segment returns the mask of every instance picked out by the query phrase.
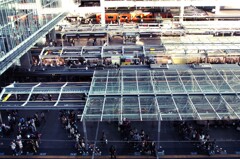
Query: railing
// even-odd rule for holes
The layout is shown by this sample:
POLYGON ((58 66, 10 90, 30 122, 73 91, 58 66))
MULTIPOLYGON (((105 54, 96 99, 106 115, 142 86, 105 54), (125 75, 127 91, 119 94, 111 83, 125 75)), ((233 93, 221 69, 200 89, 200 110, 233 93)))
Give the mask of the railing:
POLYGON ((44 26, 34 34, 32 35, 27 39, 20 45, 16 47, 10 52, 9 51, 8 56, 4 57, 1 62, 0 67, 0 75, 8 69, 12 64, 16 62, 16 60, 20 58, 23 55, 36 43, 38 39, 47 34, 58 22, 64 18, 66 14, 65 13, 61 13, 61 14, 44 26))

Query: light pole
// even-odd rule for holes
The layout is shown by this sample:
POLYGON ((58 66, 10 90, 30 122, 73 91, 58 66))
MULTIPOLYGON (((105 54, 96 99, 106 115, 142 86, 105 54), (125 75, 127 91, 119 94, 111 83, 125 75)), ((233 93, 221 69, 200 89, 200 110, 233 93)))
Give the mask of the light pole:
POLYGON ((62 44, 62 48, 64 45, 64 41, 63 36, 64 34, 62 32, 61 36, 62 44))

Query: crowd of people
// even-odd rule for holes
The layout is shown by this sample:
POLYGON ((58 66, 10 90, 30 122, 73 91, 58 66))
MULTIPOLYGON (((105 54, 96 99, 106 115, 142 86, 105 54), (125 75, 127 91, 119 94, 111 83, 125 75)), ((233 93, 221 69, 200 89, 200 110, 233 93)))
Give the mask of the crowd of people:
POLYGON ((46 121, 44 112, 39 113, 37 112, 31 117, 23 118, 25 117, 19 117, 18 112, 19 111, 10 111, 12 112, 8 112, 7 120, 7 124, 5 123, 1 123, 0 131, 1 133, 1 137, 10 137, 11 135, 15 136, 13 140, 11 141, 10 146, 13 155, 16 156, 24 154, 35 154, 38 152, 40 140, 41 135, 38 130, 37 130, 40 125, 40 124, 44 124, 46 121))
POLYGON ((143 155, 148 154, 150 154, 154 156, 156 156, 156 147, 155 142, 151 140, 149 135, 145 133, 145 132, 143 129, 140 131, 139 132, 137 128, 132 127, 131 122, 125 118, 124 118, 123 122, 119 124, 119 130, 121 133, 123 140, 127 141, 130 145, 132 147, 133 147, 134 152, 141 152, 139 153, 143 155))
MULTIPOLYGON (((45 115, 44 111, 40 112, 37 112, 33 115, 29 117, 20 117, 18 111, 8 111, 7 119, 5 123, 1 123, 0 130, 0 137, 7 137, 12 138, 9 146, 12 151, 12 154, 17 156, 18 155, 37 154, 39 149, 41 135, 38 130, 39 126, 46 122, 45 115)), ((174 126, 181 139, 188 141, 193 143, 193 148, 197 150, 198 153, 212 155, 216 153, 224 153, 225 151, 221 148, 216 145, 216 140, 211 137, 209 131, 211 127, 228 128, 233 127, 239 129, 239 120, 226 120, 212 121, 206 121, 204 125, 201 125, 202 123, 190 121, 182 121, 174 122, 174 126)), ((101 155, 100 147, 99 149, 95 144, 91 144, 86 141, 83 134, 80 133, 79 124, 80 120, 76 111, 63 110, 59 112, 59 116, 60 122, 62 126, 66 131, 69 139, 74 140, 74 147, 78 155, 92 155, 93 153, 96 155, 101 155)), ((128 143, 129 147, 132 148, 132 152, 137 153, 141 155, 156 155, 156 146, 154 141, 150 139, 150 136, 146 133, 144 129, 139 130, 135 127, 131 126, 133 125, 128 119, 124 118, 122 122, 118 124, 118 129, 121 134, 122 139, 128 143)), ((100 136, 101 146, 106 147, 108 143, 106 132, 103 130, 100 136)), ((109 151, 111 158, 116 158, 116 147, 111 144, 109 151)))
POLYGON ((217 152, 221 153, 223 150, 216 145, 216 140, 211 138, 209 132, 209 127, 208 122, 206 126, 207 127, 197 126, 193 124, 195 123, 189 122, 175 122, 174 126, 175 126, 179 135, 183 140, 191 141, 195 144, 192 144, 197 148, 198 152, 206 154, 211 155, 215 154, 217 152))
POLYGON ((79 129, 77 125, 77 123, 79 120, 76 113, 73 111, 60 111, 59 114, 60 119, 62 127, 67 131, 68 137, 69 138, 74 140, 75 141, 75 145, 74 145, 76 152, 80 155, 87 155, 90 153, 95 153, 96 155, 100 155, 101 153, 100 149, 99 148, 94 146, 94 144, 91 144, 87 143, 84 137, 84 136, 81 135, 79 129))

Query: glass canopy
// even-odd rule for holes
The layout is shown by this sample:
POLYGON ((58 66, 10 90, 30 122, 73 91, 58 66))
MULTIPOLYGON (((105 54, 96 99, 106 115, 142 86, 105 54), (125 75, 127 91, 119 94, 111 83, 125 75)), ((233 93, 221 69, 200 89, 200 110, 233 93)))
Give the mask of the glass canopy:
POLYGON ((240 71, 222 70, 187 70, 185 71, 169 70, 105 70, 103 71, 95 71, 92 81, 87 101, 83 112, 82 119, 86 120, 95 121, 116 120, 121 121, 125 118, 138 121, 147 120, 220 120, 226 118, 235 119, 239 119, 240 111, 239 103, 240 99, 239 95, 240 91, 240 71))
POLYGON ((67 83, 59 82, 52 83, 14 83, 4 88, 0 95, 0 109, 32 109, 38 109, 36 110, 43 109, 83 109, 85 104, 84 93, 88 93, 90 86, 90 82, 65 82, 67 83))

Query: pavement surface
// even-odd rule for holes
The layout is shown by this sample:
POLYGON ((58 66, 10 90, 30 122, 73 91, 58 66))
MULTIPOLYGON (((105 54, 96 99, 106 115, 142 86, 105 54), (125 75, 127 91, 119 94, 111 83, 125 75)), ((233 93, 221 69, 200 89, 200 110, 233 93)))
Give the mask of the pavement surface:
MULTIPOLYGON (((62 126, 59 119, 59 111, 45 111, 47 122, 40 125, 37 129, 42 134, 41 139, 40 147, 37 155, 45 154, 48 155, 79 155, 74 147, 75 143, 74 139, 68 137, 68 133, 62 126)), ((115 145, 117 151, 117 155, 140 155, 135 152, 133 148, 128 142, 123 140, 119 131, 118 130, 117 122, 110 121, 108 122, 86 122, 87 134, 86 138, 87 138, 89 144, 95 144, 101 152, 101 156, 108 156, 109 154, 108 150, 111 145, 115 145), (103 131, 104 131, 108 140, 108 144, 104 144, 100 141, 101 135, 103 131)), ((165 122, 161 122, 161 128, 160 139, 159 144, 161 151, 164 150, 164 155, 177 155, 204 154, 196 149, 195 142, 189 141, 184 140, 180 138, 172 122, 168 121, 163 121, 165 122)), ((233 127, 224 128, 222 127, 211 127, 209 131, 210 137, 216 139, 216 144, 223 150, 227 150, 223 153, 228 154, 235 154, 240 152, 240 137, 239 132, 233 127)), ((142 122, 138 121, 131 122, 131 127, 138 129, 138 132, 140 132, 142 128, 149 136, 152 141, 157 141, 158 137, 158 122, 146 121, 142 122)), ((14 131, 9 137, 5 137, 0 138, 0 155, 11 155, 12 153, 9 145, 12 140, 16 138, 16 126, 14 131)), ((34 115, 35 111, 19 111, 18 117, 30 117, 34 115)), ((83 123, 79 121, 77 125, 81 135, 84 136, 83 127, 83 123)), ((7 112, 2 110, 2 117, 4 122, 7 123, 7 112)), ((89 155, 93 155, 91 149, 89 149, 89 155)), ((146 156, 150 156, 149 154, 146 156)))

